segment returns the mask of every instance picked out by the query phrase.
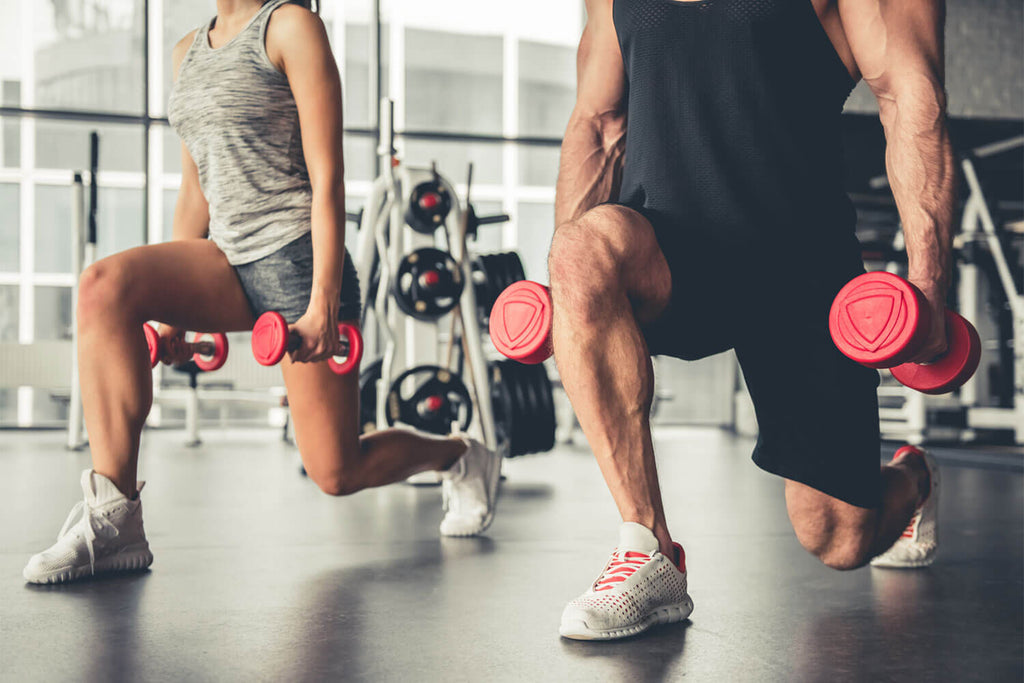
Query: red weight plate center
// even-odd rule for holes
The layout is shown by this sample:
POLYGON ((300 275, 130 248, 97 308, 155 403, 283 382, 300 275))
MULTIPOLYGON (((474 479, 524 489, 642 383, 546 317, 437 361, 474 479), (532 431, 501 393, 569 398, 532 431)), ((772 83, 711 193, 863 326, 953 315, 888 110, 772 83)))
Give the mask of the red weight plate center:
POLYGON ((440 274, 434 270, 428 270, 421 277, 421 284, 426 287, 433 287, 439 284, 440 280, 440 274))
POLYGON ((430 412, 437 412, 441 409, 443 402, 442 397, 435 395, 425 398, 425 404, 426 410, 430 412))
POLYGON ((437 193, 429 192, 421 196, 418 202, 421 209, 428 210, 435 208, 440 204, 440 197, 437 193))

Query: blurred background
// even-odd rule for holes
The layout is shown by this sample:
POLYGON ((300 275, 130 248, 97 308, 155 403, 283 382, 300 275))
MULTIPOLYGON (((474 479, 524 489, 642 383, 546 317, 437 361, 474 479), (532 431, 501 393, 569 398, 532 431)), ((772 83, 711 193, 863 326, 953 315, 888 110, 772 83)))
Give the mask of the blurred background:
MULTIPOLYGON (((179 143, 166 121, 171 46, 215 13, 214 0, 0 0, 0 343, 69 339, 71 327, 70 186, 73 170, 88 168, 88 132, 98 130, 101 140, 98 256, 168 238, 179 175, 179 143)), ((586 17, 582 0, 520 0, 502 3, 461 0, 325 0, 321 8, 344 84, 346 129, 345 148, 349 210, 358 211, 377 172, 376 145, 380 95, 396 101, 397 145, 403 158, 414 165, 437 161, 440 170, 458 184, 464 182, 467 161, 475 164, 474 198, 479 214, 507 212, 512 222, 482 234, 479 250, 518 249, 530 278, 546 281, 545 259, 553 226, 553 202, 560 138, 574 102, 576 45, 586 17)), ((1018 0, 948 0, 947 73, 950 112, 958 152, 1021 134, 1024 115, 1024 5, 1018 0)), ((847 106, 849 188, 860 210, 865 243, 890 247, 899 222, 884 180, 883 142, 872 95, 861 84, 847 106)), ((696 363, 659 361, 659 423, 729 425, 737 419, 735 361, 729 353, 696 363)), ((44 390, 0 386, 0 426, 58 425, 66 418, 66 404, 44 390)), ((1020 148, 992 184, 992 204, 1009 213, 1021 211, 1020 148)))

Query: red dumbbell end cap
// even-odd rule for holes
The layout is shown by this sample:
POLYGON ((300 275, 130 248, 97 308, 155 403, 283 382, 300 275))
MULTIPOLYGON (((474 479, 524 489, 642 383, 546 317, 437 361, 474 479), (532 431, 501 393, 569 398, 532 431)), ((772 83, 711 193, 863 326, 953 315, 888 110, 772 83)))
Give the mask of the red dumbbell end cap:
POLYGON ((152 367, 156 367, 159 361, 159 335, 156 329, 148 323, 144 323, 143 327, 148 349, 149 359, 152 367))
POLYGON ((211 372, 220 369, 225 364, 228 354, 228 341, 226 335, 222 333, 213 333, 215 334, 204 333, 196 336, 194 342, 209 341, 214 345, 214 354, 210 357, 204 356, 198 352, 194 354, 192 359, 198 368, 206 372, 211 372))
POLYGON ((346 323, 339 323, 338 328, 339 336, 347 339, 349 347, 348 355, 344 360, 340 362, 334 358, 329 358, 327 361, 329 368, 336 374, 346 374, 357 370, 363 354, 363 342, 359 328, 353 325, 346 323))
POLYGON ((548 288, 538 283, 530 281, 520 281, 506 288, 498 297, 490 313, 489 328, 491 339, 498 351, 508 357, 526 364, 538 364, 551 356, 552 304, 548 288))
POLYGON ((253 328, 251 340, 253 355, 260 364, 266 366, 274 365, 280 362, 286 352, 288 337, 288 329, 287 324, 283 316, 275 311, 268 311, 261 315, 253 328))
POLYGON ((928 304, 922 292, 909 282, 891 273, 878 271, 860 275, 845 285, 835 297, 829 314, 829 329, 836 347, 846 356, 864 365, 877 368, 895 366, 905 361, 927 336, 930 320, 928 304))
POLYGON ((907 363, 891 368, 894 378, 902 384, 925 394, 937 395, 950 392, 960 387, 972 377, 980 362, 981 348, 980 338, 977 331, 971 323, 953 311, 946 311, 947 352, 933 363, 925 364, 907 363))

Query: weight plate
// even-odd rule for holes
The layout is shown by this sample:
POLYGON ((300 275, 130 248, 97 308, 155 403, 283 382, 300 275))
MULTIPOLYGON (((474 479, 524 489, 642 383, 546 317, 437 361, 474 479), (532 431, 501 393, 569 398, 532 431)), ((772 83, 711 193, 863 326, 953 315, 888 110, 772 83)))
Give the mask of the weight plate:
POLYGON ((392 292, 399 309, 408 315, 419 320, 434 320, 449 312, 457 305, 463 289, 464 283, 461 271, 455 261, 449 253, 435 248, 421 248, 406 255, 400 262, 393 281, 392 292))
POLYGON ((401 422, 419 430, 441 435, 451 433, 453 423, 457 423, 460 431, 467 430, 472 419, 473 408, 469 392, 459 376, 446 368, 430 365, 412 367, 399 375, 392 384, 387 399, 386 417, 389 426, 401 422))

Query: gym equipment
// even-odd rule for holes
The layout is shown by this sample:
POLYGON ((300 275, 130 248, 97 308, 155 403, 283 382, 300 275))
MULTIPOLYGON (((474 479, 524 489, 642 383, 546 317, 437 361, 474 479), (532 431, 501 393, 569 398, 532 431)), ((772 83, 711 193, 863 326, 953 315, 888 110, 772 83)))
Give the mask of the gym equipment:
POLYGON ((554 445, 556 422, 552 385, 542 364, 524 365, 508 358, 491 363, 492 403, 494 407, 496 425, 499 435, 509 443, 509 457, 549 451, 554 445))
POLYGON ((829 328, 836 347, 849 358, 868 367, 890 369, 895 379, 908 387, 927 394, 940 394, 952 391, 968 380, 977 368, 980 358, 981 346, 977 330, 959 314, 947 310, 945 314, 948 348, 941 357, 928 364, 908 363, 908 359, 916 355, 927 338, 932 321, 927 300, 922 292, 911 283, 891 273, 876 271, 856 277, 839 291, 830 309, 829 328))
POLYGON ((498 351, 507 357, 526 364, 536 364, 542 362, 552 355, 551 331, 552 323, 552 304, 548 288, 536 282, 524 280, 507 287, 497 299, 491 311, 489 325, 491 339, 498 351))
MULTIPOLYGON (((252 331, 251 344, 254 356, 261 365, 269 366, 279 363, 286 352, 296 349, 301 343, 301 339, 295 331, 289 329, 284 317, 275 311, 267 311, 259 317, 252 331)), ((347 356, 344 361, 339 362, 333 358, 328 359, 328 365, 335 374, 345 374, 357 368, 361 359, 363 347, 361 335, 357 327, 346 323, 338 323, 338 332, 342 338, 342 345, 347 356)))
MULTIPOLYGON (((229 347, 227 337, 222 333, 196 333, 195 339, 191 342, 185 342, 186 349, 192 352, 192 360, 199 369, 206 372, 211 372, 219 369, 223 366, 227 359, 229 347)), ((145 334, 151 366, 155 368, 159 362, 161 353, 161 341, 158 331, 151 325, 144 322, 143 329, 145 334)))
POLYGON ((450 253, 435 248, 427 247, 418 249, 406 255, 399 263, 392 289, 396 304, 406 314, 418 320, 434 320, 449 312, 457 305, 463 290, 464 282, 461 270, 450 253))
POLYGON ((490 254, 481 254, 472 260, 472 277, 474 286, 476 290, 477 300, 481 320, 486 323, 496 299, 503 291, 516 282, 525 280, 525 274, 521 260, 516 252, 502 252, 490 254))
POLYGON ((451 195, 436 176, 433 180, 421 183, 414 187, 410 195, 409 202, 405 217, 407 224, 415 231, 422 234, 433 234, 443 223, 452 207, 451 195))
POLYGON ((1024 137, 1020 135, 972 149, 960 163, 968 192, 964 202, 960 233, 956 238, 963 261, 958 268, 958 308, 970 319, 977 321, 986 350, 986 367, 960 389, 959 399, 966 412, 967 438, 978 436, 977 430, 997 430, 1011 433, 1016 444, 1024 444, 1024 227, 1019 206, 1020 177, 1024 172, 1021 162, 1024 137))
POLYGON ((386 417, 389 427, 399 422, 420 430, 436 434, 449 434, 456 423, 458 431, 465 431, 470 425, 473 415, 473 404, 468 390, 459 376, 446 368, 434 365, 421 365, 406 370, 395 379, 388 393, 386 417))
POLYGON ((368 434, 377 430, 377 384, 381 377, 382 367, 382 359, 378 359, 366 365, 361 371, 359 384, 360 390, 360 434, 368 434))

